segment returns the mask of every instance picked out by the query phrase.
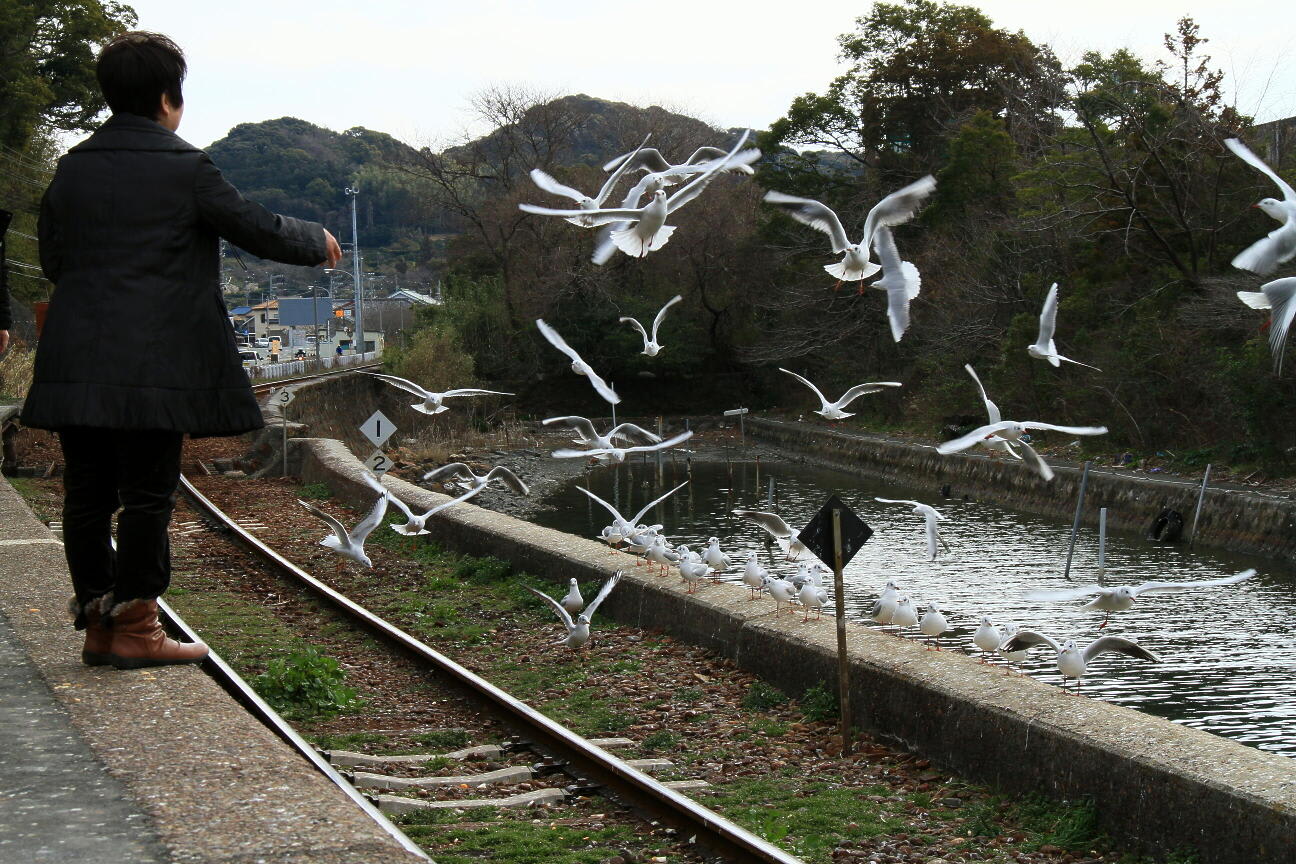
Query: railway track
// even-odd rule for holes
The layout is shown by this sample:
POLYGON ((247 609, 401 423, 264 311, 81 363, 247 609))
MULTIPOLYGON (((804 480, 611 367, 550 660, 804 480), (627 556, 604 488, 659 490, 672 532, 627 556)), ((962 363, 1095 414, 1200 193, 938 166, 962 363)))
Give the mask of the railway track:
POLYGON ((254 393, 263 394, 285 386, 318 379, 338 376, 364 370, 381 368, 383 364, 380 362, 360 365, 319 373, 291 378, 279 379, 267 382, 252 382, 252 389, 254 393))
MULTIPOLYGON (((610 751, 633 743, 619 739, 586 740, 305 572, 255 537, 256 526, 241 524, 224 513, 183 476, 180 490, 193 510, 281 577, 311 592, 324 604, 395 647, 418 664, 466 693, 516 735, 503 744, 463 748, 455 752, 389 757, 337 751, 328 754, 335 766, 348 772, 350 782, 369 791, 380 810, 396 814, 429 809, 524 806, 555 802, 572 795, 600 793, 667 825, 712 854, 728 860, 794 864, 796 858, 720 816, 673 787, 681 785, 660 782, 648 774, 664 760, 622 760, 610 751), (492 771, 441 776, 409 776, 429 761, 442 766, 472 759, 497 759, 520 751, 532 751, 542 757, 535 764, 498 768, 492 771), (521 783, 534 787, 518 794, 483 799, 453 798, 431 802, 415 796, 434 790, 472 790, 521 783)), ((312 752, 308 756, 323 771, 313 747, 301 741, 312 752)))

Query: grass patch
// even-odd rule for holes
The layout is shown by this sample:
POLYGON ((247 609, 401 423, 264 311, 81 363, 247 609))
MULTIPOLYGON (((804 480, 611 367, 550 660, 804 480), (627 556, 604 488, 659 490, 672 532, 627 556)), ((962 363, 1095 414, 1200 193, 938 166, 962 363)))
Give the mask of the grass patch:
POLYGON ((755 732, 770 738, 780 738, 787 734, 789 728, 787 724, 765 716, 757 716, 748 721, 748 726, 755 732))
POLYGON ((300 487, 299 493, 299 497, 306 500, 322 500, 331 498, 333 493, 328 484, 323 482, 305 484, 300 487))
POLYGON ((635 717, 614 710, 608 700, 600 697, 602 690, 580 689, 542 705, 540 709, 555 720, 583 736, 600 736, 620 733, 635 723, 635 717))
POLYGON ((790 778, 786 780, 762 779, 739 779, 720 787, 708 799, 711 807, 746 828, 808 860, 827 860, 835 847, 846 840, 859 840, 895 829, 880 820, 877 805, 864 799, 858 789, 837 788, 841 778, 827 778, 804 784, 790 778))
POLYGON ((414 743, 433 751, 454 751, 468 746, 470 742, 470 736, 466 730, 458 729, 445 729, 417 735, 413 738, 414 743))
POLYGON ((749 688, 743 699, 743 708, 754 711, 763 711, 783 705, 788 701, 788 696, 776 688, 762 681, 756 681, 749 688))
POLYGON ((1088 850, 1107 841, 1098 829, 1095 806, 1092 801, 1062 803, 1036 796, 1029 796, 1014 808, 1016 820, 1020 823, 1032 846, 1052 845, 1069 850, 1088 850))
POLYGON ((679 743, 679 736, 665 729, 660 729, 645 737, 639 747, 645 752, 652 752, 659 753, 673 750, 679 743))
POLYGON ((835 691, 829 689, 821 683, 805 690, 800 700, 801 710, 806 719, 813 721, 824 721, 837 718, 839 711, 838 696, 835 691))
POLYGON ((357 707, 361 704, 354 689, 344 684, 345 674, 337 660, 321 654, 313 647, 307 647, 271 661, 264 672, 251 680, 252 686, 272 707, 286 718, 303 720, 327 718, 357 707))
POLYGON ((323 750, 343 750, 359 752, 364 752, 364 748, 381 743, 386 740, 386 736, 380 734, 364 732, 355 732, 340 734, 303 734, 311 743, 323 750))
POLYGON ((530 864, 543 861, 547 864, 597 864, 616 854, 623 848, 638 848, 642 843, 631 826, 606 824, 602 828, 592 829, 587 826, 558 824, 538 825, 531 821, 535 813, 526 810, 516 814, 493 810, 472 810, 473 824, 461 825, 465 817, 450 811, 430 811, 397 817, 397 821, 411 838, 423 845, 439 864, 479 864, 484 861, 530 864))

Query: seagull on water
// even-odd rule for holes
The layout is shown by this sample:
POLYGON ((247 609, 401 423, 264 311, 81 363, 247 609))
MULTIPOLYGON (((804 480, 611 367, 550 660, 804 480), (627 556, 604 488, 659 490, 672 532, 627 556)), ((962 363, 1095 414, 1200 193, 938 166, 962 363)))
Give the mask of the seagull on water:
POLYGON ((875 501, 881 503, 901 504, 914 507, 913 514, 924 517, 926 534, 927 550, 930 560, 934 561, 938 553, 938 546, 943 545, 948 553, 950 548, 939 535, 937 522, 946 520, 934 507, 915 501, 890 499, 875 497, 875 501))
POLYGON ((665 225, 665 220, 673 213, 698 196, 721 170, 735 164, 749 164, 760 158, 760 151, 755 149, 739 152, 751 132, 746 131, 725 158, 713 160, 702 172, 668 196, 664 188, 653 192, 648 203, 642 207, 600 209, 591 211, 581 210, 557 210, 524 203, 518 205, 523 212, 567 218, 583 217, 592 225, 625 222, 627 226, 611 232, 610 238, 617 247, 630 256, 643 257, 665 245, 675 230, 674 226, 665 225))
POLYGON ((319 541, 321 545, 348 559, 368 568, 372 568, 372 562, 364 550, 364 543, 372 532, 384 520, 389 500, 394 500, 377 479, 365 473, 364 478, 369 485, 379 491, 379 496, 368 513, 352 530, 348 531, 340 521, 308 502, 298 499, 298 503, 313 515, 325 523, 334 533, 319 541))
POLYGON ((772 190, 766 193, 764 200, 782 209, 799 222, 828 235, 835 253, 845 253, 838 264, 825 265, 824 269, 841 282, 861 281, 883 269, 871 261, 870 254, 878 227, 894 227, 912 219, 923 202, 936 188, 936 180, 929 175, 883 198, 868 212, 862 239, 857 243, 851 243, 837 214, 830 208, 820 202, 810 199, 799 198, 772 190))
POLYGON ((1019 630, 1013 637, 1002 644, 1002 650, 1010 652, 1026 650, 1039 645, 1046 645, 1057 653, 1057 668, 1064 678, 1076 678, 1079 693, 1080 679, 1088 672, 1088 664, 1101 654, 1113 652, 1152 662, 1160 662, 1160 657, 1131 640, 1115 636, 1103 636, 1081 648, 1073 638, 1059 644, 1055 639, 1031 630, 1019 630))
POLYGON ((1159 594, 1180 592, 1203 588, 1218 587, 1235 585, 1256 575, 1256 570, 1251 568, 1230 576, 1214 579, 1177 582, 1149 581, 1136 585, 1107 586, 1095 584, 1062 589, 1030 590, 1024 593, 1025 599, 1041 601, 1065 601, 1081 599, 1093 595, 1097 596, 1081 608, 1088 611, 1102 611, 1106 613, 1099 630, 1106 626, 1111 613, 1130 609, 1138 597, 1144 594, 1159 594))
POLYGON ((1283 197, 1281 201, 1271 197, 1265 198, 1253 205, 1280 223, 1279 227, 1236 256, 1231 262, 1234 267, 1261 275, 1269 275, 1280 265, 1296 257, 1296 191, 1240 140, 1234 138, 1225 141, 1226 146, 1237 156, 1268 177, 1277 185, 1283 197))
POLYGON ((967 449, 980 443, 984 439, 995 435, 1022 448, 1024 461, 1037 471, 1045 481, 1052 481, 1054 472, 1037 452, 1021 437, 1029 430, 1045 430, 1058 431, 1070 435, 1088 436, 1106 434, 1107 427, 1081 427, 1061 426, 1035 421, 1001 421, 977 428, 963 436, 940 444, 935 448, 942 456, 967 449))
POLYGON ((653 452, 671 448, 691 438, 693 434, 693 430, 688 430, 672 438, 654 444, 620 448, 616 447, 598 448, 593 448, 586 450, 563 448, 553 451, 551 455, 556 458, 571 458, 590 457, 595 458, 609 456, 611 461, 619 463, 623 461, 628 454, 653 452))
POLYGON ((467 465, 461 462, 453 462, 427 473, 422 478, 424 482, 431 483, 445 482, 452 479, 456 481, 456 485, 462 489, 475 489, 480 490, 495 480, 516 494, 523 496, 529 496, 529 487, 510 469, 504 466, 493 466, 486 474, 478 475, 467 465))
POLYGON ((552 345, 570 358, 572 371, 579 375, 587 376, 595 390, 606 401, 613 405, 618 404, 621 400, 612 388, 581 358, 579 354, 566 343, 562 336, 542 319, 536 319, 536 325, 546 340, 552 345))
POLYGON ((595 598, 575 620, 562 605, 547 594, 530 586, 525 586, 528 590, 545 600, 555 612, 567 630, 567 636, 554 644, 576 649, 586 645, 590 639, 590 622, 597 609, 620 580, 624 571, 618 571, 603 584, 595 598))
POLYGON ((506 392, 472 388, 453 389, 442 392, 430 391, 406 379, 391 375, 368 372, 362 373, 386 382, 423 399, 422 403, 415 403, 409 406, 420 413, 432 415, 444 412, 449 409, 443 403, 445 398, 487 395, 502 395, 511 396, 516 394, 506 392))
POLYGON ((641 335, 644 341, 644 348, 641 354, 651 357, 655 357, 662 350, 662 346, 657 342, 658 331, 666 313, 670 307, 682 301, 682 295, 676 295, 660 309, 654 319, 650 336, 643 326, 638 320, 632 317, 619 317, 619 323, 630 323, 641 335))
POLYGON ((860 384, 849 389, 835 402, 830 403, 819 389, 811 381, 796 373, 780 367, 779 370, 794 377, 812 390, 821 402, 821 408, 814 411, 829 420, 840 420, 854 415, 843 410, 857 397, 878 392, 885 387, 898 387, 903 386, 898 382, 875 382, 860 384))
MULTIPOLYGON (((988 423, 992 424, 1001 422, 1002 417, 999 409, 996 404, 989 399, 983 386, 973 367, 966 363, 964 367, 977 385, 988 415, 988 423)), ((1004 452, 1017 459, 1022 459, 1010 442, 998 435, 994 435, 977 442, 993 452, 1004 452)))
POLYGON ((749 520, 760 526, 764 530, 775 540, 788 559, 793 560, 808 550, 797 538, 799 533, 794 530, 776 513, 771 512, 740 509, 733 509, 732 514, 749 520))
POLYGON ((1291 302, 1296 292, 1296 277, 1286 277, 1263 284, 1259 292, 1237 291, 1237 296, 1248 306, 1255 309, 1271 309, 1269 325, 1269 342, 1274 364, 1275 374, 1280 374, 1285 350, 1287 336, 1293 319, 1296 315, 1296 303, 1291 302))
MULTIPOLYGON (((605 182, 596 196, 590 197, 571 187, 564 185, 545 172, 537 168, 529 173, 537 187, 552 194, 568 198, 576 202, 578 208, 583 211, 600 210, 615 186, 621 178, 634 164, 635 157, 642 152, 651 135, 648 135, 638 148, 625 156, 621 157, 621 165, 614 170, 605 182)), ((572 216, 565 220, 580 227, 595 227, 585 216, 572 216)))
POLYGON ((1027 347, 1028 354, 1033 358, 1047 360, 1053 367, 1059 367, 1063 361, 1099 371, 1096 367, 1066 357, 1058 354, 1054 341, 1058 300, 1057 295, 1057 283, 1053 283, 1046 297, 1041 313, 1037 341, 1027 347))

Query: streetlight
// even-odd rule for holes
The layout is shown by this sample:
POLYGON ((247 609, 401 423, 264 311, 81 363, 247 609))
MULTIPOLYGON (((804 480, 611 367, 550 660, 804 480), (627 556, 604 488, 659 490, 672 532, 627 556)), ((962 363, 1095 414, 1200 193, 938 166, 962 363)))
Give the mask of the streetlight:
MULTIPOLYGON (((317 297, 315 291, 317 286, 313 285, 313 292, 312 296, 314 307, 315 335, 316 343, 316 359, 320 360, 320 353, 318 335, 318 312, 317 297)), ((332 273, 342 273, 348 276, 347 271, 336 268, 327 268, 323 268, 324 272, 329 273, 329 297, 331 302, 335 296, 332 273)), ((332 309, 330 309, 330 316, 332 313, 332 309)))
POLYGON ((350 197, 351 209, 352 237, 352 256, 356 311, 355 317, 357 334, 359 339, 360 354, 364 355, 365 343, 365 336, 363 326, 363 304, 361 274, 361 259, 360 248, 358 244, 357 209, 356 199, 359 193, 359 189, 347 186, 344 193, 350 197))

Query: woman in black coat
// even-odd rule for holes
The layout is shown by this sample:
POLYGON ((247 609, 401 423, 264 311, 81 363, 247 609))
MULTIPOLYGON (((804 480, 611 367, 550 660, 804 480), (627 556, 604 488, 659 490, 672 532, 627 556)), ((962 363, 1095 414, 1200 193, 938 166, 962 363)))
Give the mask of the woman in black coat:
POLYGON ((42 201, 39 225, 40 257, 45 276, 56 285, 36 355, 34 377, 21 417, 26 426, 58 430, 65 459, 64 538, 74 588, 77 627, 88 627, 84 662, 128 667, 202 659, 206 648, 165 641, 156 623, 156 599, 169 584, 170 567, 166 533, 178 480, 182 436, 235 435, 264 425, 240 360, 222 296, 219 275, 219 239, 223 237, 258 256, 296 265, 336 264, 341 254, 335 239, 320 225, 274 214, 245 199, 223 177, 205 153, 175 135, 184 108, 179 85, 186 71, 181 51, 163 35, 136 32, 117 37, 101 51, 96 73, 113 115, 96 133, 63 156, 42 201), (120 505, 117 552, 110 545, 111 517, 120 505))

